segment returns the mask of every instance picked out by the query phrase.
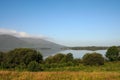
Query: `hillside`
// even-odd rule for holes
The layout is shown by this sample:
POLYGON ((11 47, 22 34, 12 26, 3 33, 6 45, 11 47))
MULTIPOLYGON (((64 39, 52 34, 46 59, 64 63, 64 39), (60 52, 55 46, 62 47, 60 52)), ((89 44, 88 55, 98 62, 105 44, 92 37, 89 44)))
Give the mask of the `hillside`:
POLYGON ((22 38, 20 39, 27 42, 32 45, 29 47, 39 48, 37 49, 46 48, 51 48, 52 49, 61 48, 62 46, 58 44, 45 40, 36 38, 22 38))
POLYGON ((3 51, 7 51, 12 49, 21 47, 25 47, 29 45, 27 42, 20 39, 16 37, 8 35, 0 35, 0 50, 3 51))
POLYGON ((47 56, 59 51, 63 46, 49 41, 41 39, 35 38, 19 38, 14 36, 8 35, 0 35, 0 51, 7 51, 11 50, 15 48, 24 48, 22 47, 29 48, 33 48, 39 50, 40 50, 40 52, 44 55, 42 56, 47 56))

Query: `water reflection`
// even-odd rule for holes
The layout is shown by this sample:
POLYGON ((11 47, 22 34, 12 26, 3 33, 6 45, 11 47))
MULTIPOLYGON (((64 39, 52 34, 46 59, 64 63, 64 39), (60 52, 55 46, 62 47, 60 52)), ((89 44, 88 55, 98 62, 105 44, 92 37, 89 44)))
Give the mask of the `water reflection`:
POLYGON ((94 51, 86 50, 63 50, 65 51, 60 51, 56 53, 65 53, 63 54, 72 53, 75 59, 76 58, 82 58, 84 54, 85 55, 86 53, 90 53, 95 52, 102 54, 105 58, 106 51, 108 50, 98 50, 94 51))
POLYGON ((48 57, 49 56, 54 55, 58 53, 64 53, 62 54, 72 53, 74 58, 82 58, 84 54, 85 55, 87 53, 91 53, 96 52, 102 54, 105 58, 106 51, 108 50, 98 50, 94 51, 86 50, 65 50, 61 51, 60 49, 52 49, 48 50, 39 50, 42 54, 44 58, 48 57))

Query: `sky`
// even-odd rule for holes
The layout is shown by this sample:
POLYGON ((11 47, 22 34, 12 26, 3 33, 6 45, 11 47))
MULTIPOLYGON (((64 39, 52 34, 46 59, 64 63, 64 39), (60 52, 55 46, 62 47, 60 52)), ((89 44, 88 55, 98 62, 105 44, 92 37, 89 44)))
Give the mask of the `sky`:
POLYGON ((56 43, 68 46, 105 46, 120 45, 120 35, 119 37, 120 31, 120 0, 0 0, 0 33, 15 34, 19 34, 19 36, 24 37, 36 36, 42 38, 43 38, 56 43))

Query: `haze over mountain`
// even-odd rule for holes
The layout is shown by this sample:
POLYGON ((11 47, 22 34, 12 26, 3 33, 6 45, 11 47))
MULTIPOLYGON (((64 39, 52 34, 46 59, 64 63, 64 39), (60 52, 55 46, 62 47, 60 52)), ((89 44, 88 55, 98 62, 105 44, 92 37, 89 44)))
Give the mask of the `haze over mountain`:
POLYGON ((55 52, 59 51, 61 47, 62 48, 64 46, 48 41, 43 39, 37 38, 19 38, 11 35, 3 34, 5 35, 0 35, 0 51, 7 51, 11 50, 15 48, 24 48, 22 47, 27 48, 33 48, 41 51, 44 56, 47 56, 49 53, 49 55, 54 53, 55 52))
POLYGON ((24 47, 28 46, 28 43, 27 42, 20 39, 16 37, 9 35, 0 35, 0 50, 2 51, 6 51, 16 48, 20 47, 24 47))
POLYGON ((32 45, 29 47, 38 48, 53 48, 51 49, 61 48, 62 46, 57 44, 43 39, 37 38, 22 38, 20 39, 27 42, 32 45))

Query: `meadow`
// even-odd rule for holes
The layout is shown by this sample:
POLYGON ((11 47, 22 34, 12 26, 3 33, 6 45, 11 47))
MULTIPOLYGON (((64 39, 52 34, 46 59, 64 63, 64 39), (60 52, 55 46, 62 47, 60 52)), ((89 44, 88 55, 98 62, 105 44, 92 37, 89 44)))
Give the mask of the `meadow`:
POLYGON ((50 68, 46 68, 45 71, 78 71, 91 72, 119 72, 120 74, 120 61, 117 61, 113 62, 105 62, 105 64, 100 66, 88 66, 90 65, 86 66, 82 64, 81 64, 74 66, 62 67, 50 68))
POLYGON ((81 64, 81 65, 75 67, 75 66, 59 68, 54 68, 44 71, 35 72, 23 71, 18 71, 2 70, 0 72, 0 80, 120 80, 120 62, 108 62, 106 63, 102 66, 85 66, 81 64))
POLYGON ((120 73, 118 72, 81 72, 83 71, 77 72, 62 71, 60 72, 25 72, 9 71, 0 71, 0 80, 120 80, 120 73))

